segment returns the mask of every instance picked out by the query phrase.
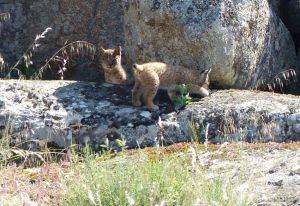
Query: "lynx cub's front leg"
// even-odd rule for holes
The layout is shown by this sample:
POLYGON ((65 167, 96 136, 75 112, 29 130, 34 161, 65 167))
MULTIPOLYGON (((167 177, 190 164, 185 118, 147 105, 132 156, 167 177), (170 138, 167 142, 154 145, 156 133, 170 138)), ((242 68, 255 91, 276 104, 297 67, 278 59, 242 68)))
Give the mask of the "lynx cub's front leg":
POLYGON ((141 100, 140 101, 142 94, 141 84, 140 81, 136 79, 135 82, 134 89, 133 87, 132 94, 132 102, 134 106, 138 106, 138 107, 142 105, 141 100))
POLYGON ((143 96, 144 102, 149 110, 151 111, 155 111, 159 110, 159 107, 153 103, 153 100, 158 90, 160 82, 158 75, 154 72, 149 72, 145 71, 145 73, 147 77, 147 80, 145 77, 143 84, 144 84, 143 89, 143 96))
POLYGON ((155 111, 159 110, 159 107, 153 103, 153 100, 157 92, 158 88, 158 86, 150 90, 146 91, 144 91, 143 98, 146 105, 149 111, 155 111))

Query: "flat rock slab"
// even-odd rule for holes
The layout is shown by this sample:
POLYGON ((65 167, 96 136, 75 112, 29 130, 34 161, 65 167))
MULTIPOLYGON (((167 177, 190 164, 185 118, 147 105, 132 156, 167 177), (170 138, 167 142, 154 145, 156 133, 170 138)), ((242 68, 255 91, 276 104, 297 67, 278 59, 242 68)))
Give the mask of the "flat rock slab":
POLYGON ((118 139, 124 140, 129 148, 150 146, 195 140, 203 141, 207 139, 214 143, 219 143, 232 140, 237 141, 243 140, 250 141, 288 141, 300 139, 300 96, 276 94, 264 92, 237 90, 225 90, 217 91, 207 98, 197 99, 185 108, 179 111, 174 111, 171 103, 163 92, 157 95, 159 103, 160 111, 153 113, 148 112, 145 107, 133 107, 131 103, 131 86, 123 86, 104 83, 77 82, 71 81, 32 81, 0 80, 0 135, 6 133, 11 134, 15 143, 26 140, 28 145, 34 147, 29 143, 38 140, 45 143, 54 143, 59 147, 64 148, 74 144, 91 144, 96 150, 105 145, 118 148, 118 139))
POLYGON ((272 144, 268 145, 264 145, 262 149, 244 149, 240 146, 236 145, 230 149, 220 149, 215 152, 205 152, 199 155, 200 164, 206 168, 207 168, 207 174, 212 180, 220 178, 226 183, 223 185, 229 184, 240 185, 233 188, 234 194, 238 194, 241 200, 246 197, 251 204, 248 205, 263 205, 267 206, 276 205, 300 205, 300 150, 280 149, 272 148, 272 144))

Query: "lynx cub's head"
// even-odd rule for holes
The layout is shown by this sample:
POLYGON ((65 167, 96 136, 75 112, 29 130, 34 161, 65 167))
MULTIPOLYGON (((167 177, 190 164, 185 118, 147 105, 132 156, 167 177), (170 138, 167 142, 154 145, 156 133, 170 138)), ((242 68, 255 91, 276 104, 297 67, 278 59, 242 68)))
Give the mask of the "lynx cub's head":
POLYGON ((104 72, 105 81, 110 83, 119 84, 125 84, 128 82, 126 73, 121 63, 121 48, 120 46, 114 49, 105 49, 101 47, 100 48, 100 55, 99 59, 101 62, 104 72))

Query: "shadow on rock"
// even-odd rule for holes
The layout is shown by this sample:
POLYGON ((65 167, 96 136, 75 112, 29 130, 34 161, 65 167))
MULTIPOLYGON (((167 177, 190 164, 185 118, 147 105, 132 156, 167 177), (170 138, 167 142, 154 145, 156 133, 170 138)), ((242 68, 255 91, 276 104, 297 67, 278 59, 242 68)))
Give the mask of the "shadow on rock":
POLYGON ((165 92, 160 91, 155 101, 160 103, 160 111, 151 113, 144 107, 133 107, 131 101, 131 92, 132 86, 122 85, 115 85, 103 83, 74 82, 58 88, 53 95, 57 98, 58 106, 53 108, 59 111, 62 106, 65 113, 57 112, 58 116, 53 118, 64 119, 64 124, 71 131, 73 143, 88 144, 97 149, 104 144, 110 144, 109 147, 116 145, 116 139, 126 140, 128 147, 137 147, 152 146, 157 135, 156 123, 159 117, 165 113, 172 113, 173 107, 165 92), (138 139, 145 134, 145 141, 139 142, 138 139), (150 129, 152 131, 151 138, 148 137, 150 129), (66 117, 58 117, 63 114, 66 117))

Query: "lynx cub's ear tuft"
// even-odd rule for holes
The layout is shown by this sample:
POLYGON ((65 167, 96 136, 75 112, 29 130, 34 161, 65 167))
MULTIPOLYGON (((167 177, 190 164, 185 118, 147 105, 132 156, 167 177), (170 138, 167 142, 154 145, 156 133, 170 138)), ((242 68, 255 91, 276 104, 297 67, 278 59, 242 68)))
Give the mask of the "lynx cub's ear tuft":
POLYGON ((101 46, 99 48, 100 53, 105 53, 105 49, 101 46))
POLYGON ((133 69, 135 69, 136 70, 138 65, 136 64, 137 63, 133 64, 133 69))
POLYGON ((201 71, 201 74, 204 74, 209 75, 211 71, 211 68, 204 70, 201 71))
POLYGON ((115 48, 114 55, 117 56, 121 56, 121 51, 122 53, 121 49, 122 51, 121 46, 119 46, 115 48))
POLYGON ((133 70, 139 72, 143 71, 143 67, 142 66, 135 63, 134 65, 133 63, 133 70))
POLYGON ((211 70, 211 68, 210 68, 206 70, 205 70, 208 75, 210 74, 211 70))

